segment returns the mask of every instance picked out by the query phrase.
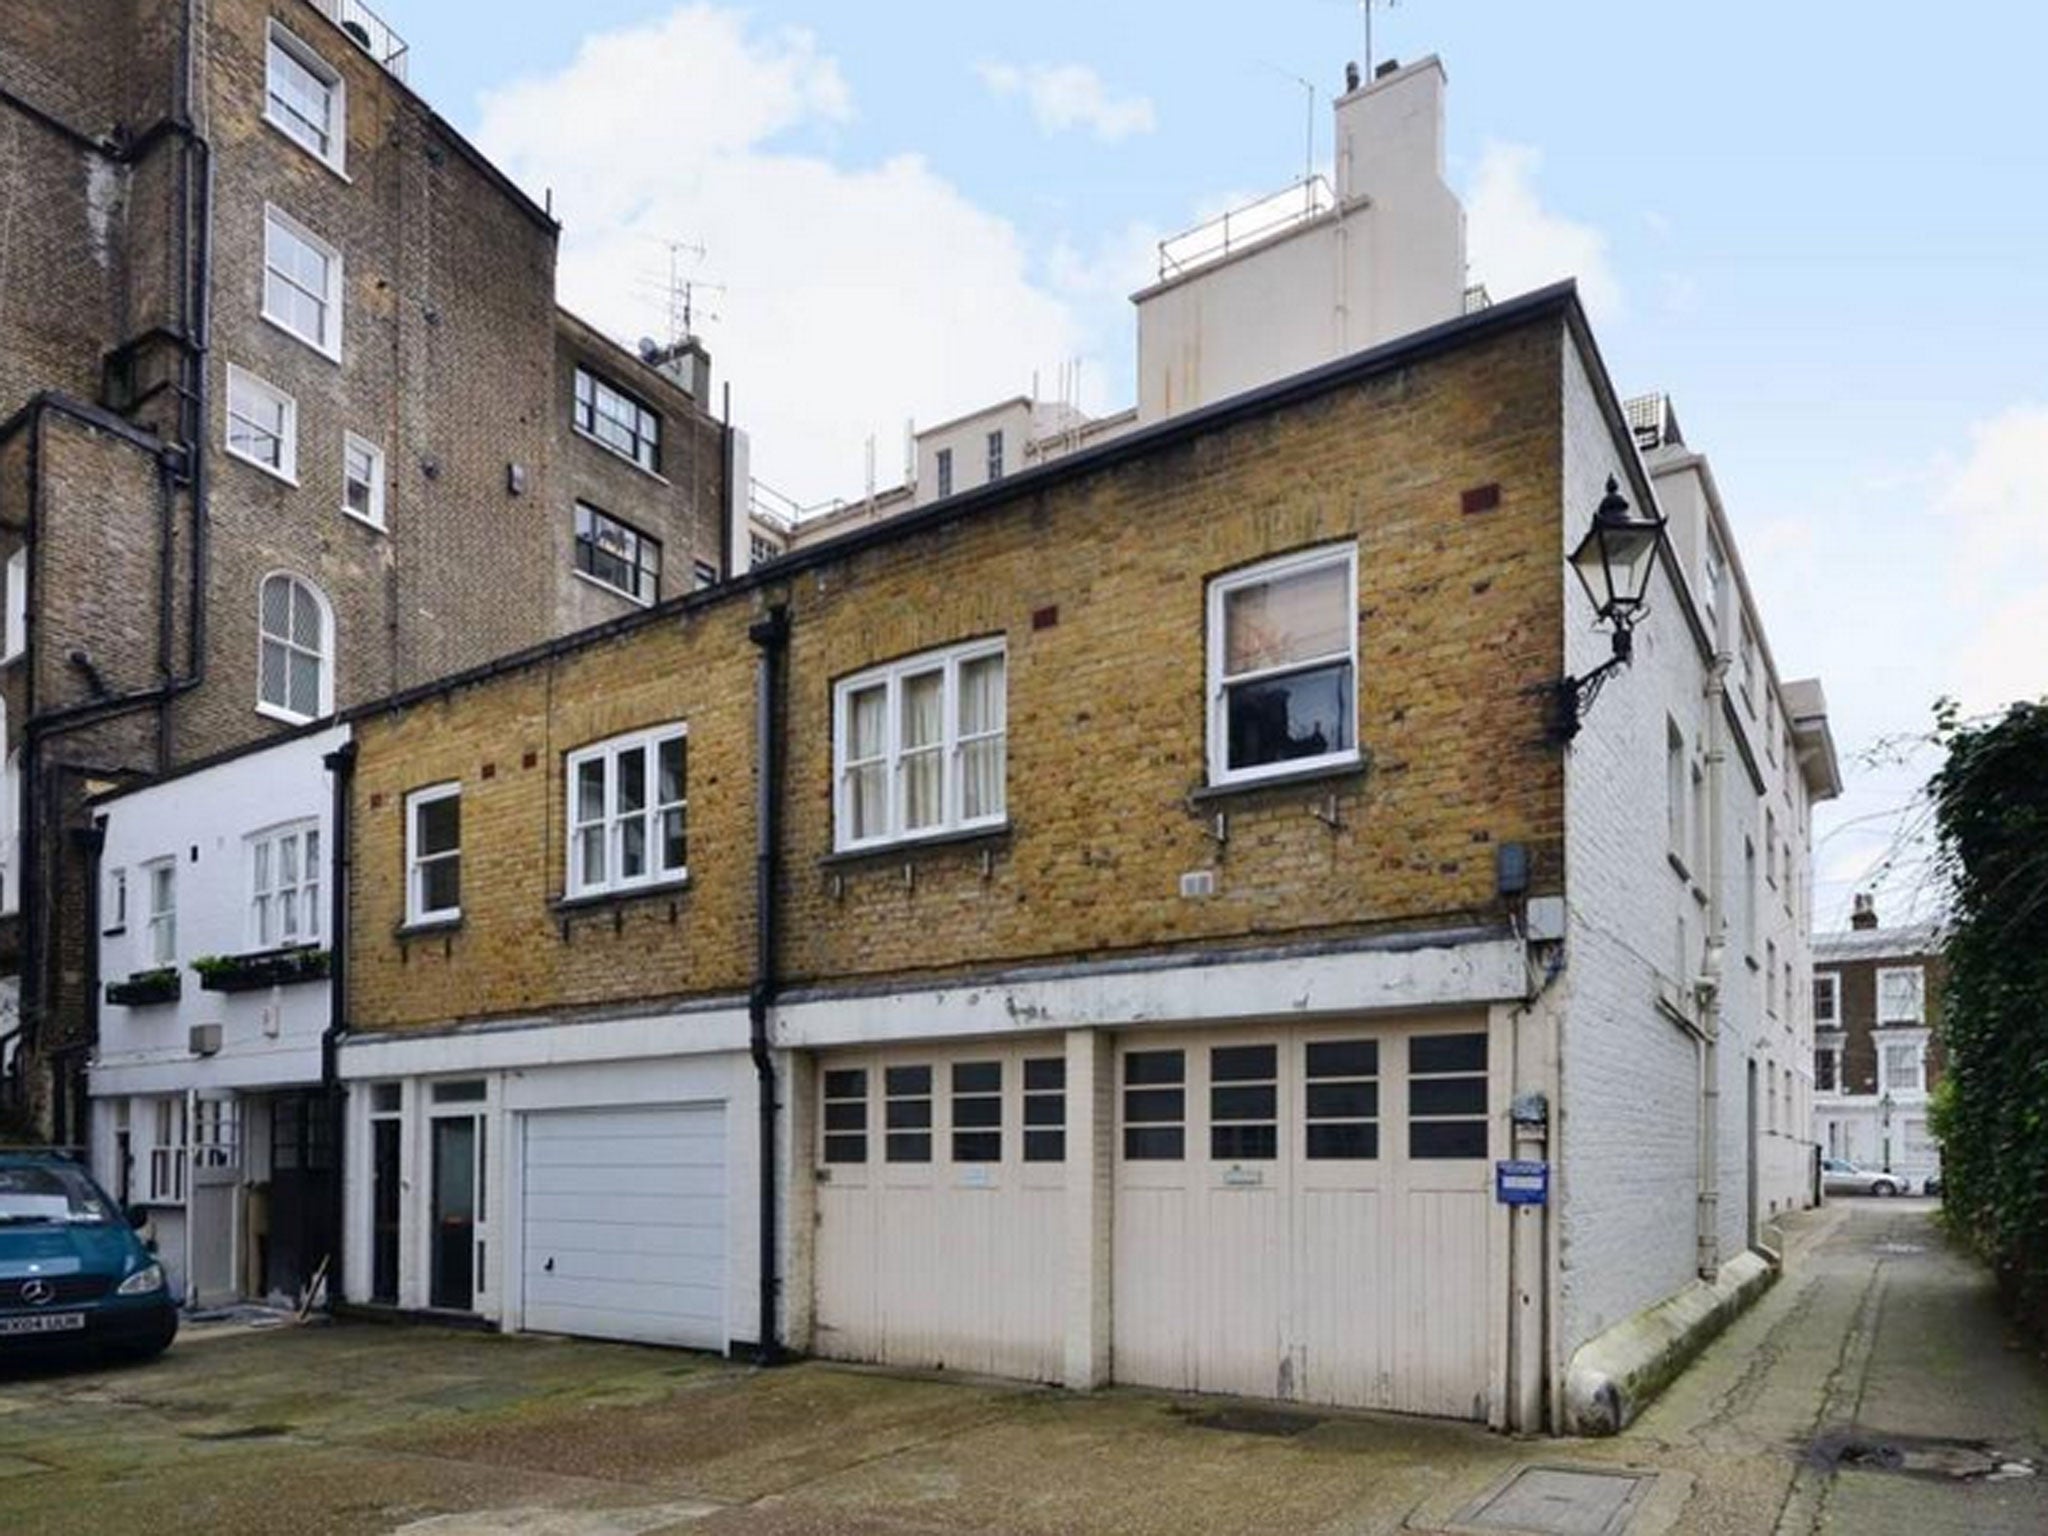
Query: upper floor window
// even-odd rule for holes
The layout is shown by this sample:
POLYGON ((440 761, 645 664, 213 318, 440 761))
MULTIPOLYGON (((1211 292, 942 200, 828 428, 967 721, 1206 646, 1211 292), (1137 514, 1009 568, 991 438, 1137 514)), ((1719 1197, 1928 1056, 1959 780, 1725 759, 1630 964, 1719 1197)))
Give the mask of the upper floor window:
POLYGON ((718 576, 717 568, 709 562, 697 559, 693 564, 693 572, 694 590, 700 591, 705 590, 717 584, 718 576))
POLYGON ((660 418, 652 409, 589 370, 578 367, 574 379, 574 423, 577 429, 652 473, 660 472, 660 418))
POLYGON ((385 527, 385 502, 386 482, 384 453, 379 447, 349 431, 344 436, 343 512, 381 530, 385 527))
POLYGON ((834 740, 837 799, 835 842, 842 849, 1000 824, 1006 815, 1006 650, 1000 638, 906 658, 841 681, 835 688, 834 740))
POLYGON ((0 660, 11 660, 25 652, 28 608, 27 578, 28 574, 28 552, 25 545, 13 552, 7 559, 4 573, 5 589, 4 650, 0 650, 0 660))
POLYGON ((1676 723, 1667 719, 1667 836, 1669 852, 1682 861, 1686 855, 1686 809, 1689 785, 1683 737, 1676 723))
POLYGON ((315 942, 320 935, 320 836, 316 822, 304 822, 259 833, 249 839, 251 882, 249 925, 250 941, 257 950, 315 942))
POLYGON ((1357 622, 1355 545, 1285 556, 1211 581, 1208 594, 1208 756, 1211 783, 1250 781, 1297 769, 1356 762, 1357 622))
POLYGON ((1718 540, 1709 532, 1705 542, 1702 602, 1703 616, 1710 641, 1718 650, 1719 642, 1718 618, 1721 594, 1726 579, 1726 560, 1718 540))
POLYGON ((661 543, 591 505, 578 501, 575 507, 575 569, 646 606, 658 598, 661 543))
POLYGON ((987 462, 987 479, 991 482, 1001 479, 1005 472, 1005 434, 1000 430, 988 432, 986 440, 987 462))
POLYGON ((231 364, 227 368, 226 446, 229 453, 296 485, 296 403, 293 398, 257 376, 231 364))
POLYGON ((126 869, 114 868, 109 871, 102 915, 103 933, 116 934, 125 932, 127 924, 128 892, 128 875, 126 869))
POLYGON ((1758 906, 1758 880, 1757 861, 1754 842, 1746 836, 1744 843, 1742 906, 1742 933, 1744 954, 1753 960, 1757 952, 1758 906))
POLYGON ((1775 812, 1766 808, 1765 817, 1765 859, 1767 883, 1776 889, 1779 879, 1779 844, 1775 812))
POLYGON ((1753 630, 1745 614, 1740 623, 1739 686, 1743 701, 1752 717, 1756 711, 1757 679, 1757 644, 1753 630))
POLYGON ((566 765, 570 814, 567 890, 572 897, 595 894, 683 879, 687 871, 686 725, 675 724, 605 741, 569 754, 566 765))
POLYGON ((1918 1093, 1925 1089, 1924 1042, 1918 1039, 1903 1041, 1886 1041, 1881 1045, 1879 1093, 1918 1093))
POLYGON ((1841 1084, 1840 1073, 1841 1047, 1835 1044, 1826 1044, 1816 1047, 1814 1061, 1814 1089, 1816 1093, 1834 1093, 1840 1091, 1841 1084))
POLYGON ((338 360, 341 354, 342 258, 337 250, 277 208, 265 206, 265 262, 262 317, 326 355, 338 360))
POLYGON ((937 496, 943 498, 952 495, 954 486, 953 451, 950 447, 937 450, 936 462, 937 496))
POLYGON ((1914 967, 1880 969, 1877 973, 1878 1022, 1882 1024, 1899 1023, 1921 1023, 1924 1019, 1924 970, 1914 967))
POLYGON ((266 69, 266 120, 339 173, 345 166, 346 99, 344 78, 303 41, 273 21, 269 30, 266 69))
POLYGON ((1816 973, 1813 982, 1813 1022, 1817 1028, 1831 1028, 1840 1026, 1840 977, 1836 972, 1816 973))
POLYGON ((310 583, 289 574, 277 573, 265 578, 260 588, 259 710, 296 723, 328 714, 333 709, 332 624, 326 600, 310 583))
POLYGON ((452 921, 461 917, 461 807, 459 783, 445 783, 410 792, 405 799, 406 835, 406 921, 411 924, 452 921))
POLYGON ((161 858, 143 865, 141 870, 148 905, 144 938, 144 956, 150 966, 174 965, 176 957, 176 861, 172 858, 161 858))
POLYGON ((773 541, 757 532, 750 532, 749 541, 749 566, 758 566, 781 557, 784 551, 773 541))

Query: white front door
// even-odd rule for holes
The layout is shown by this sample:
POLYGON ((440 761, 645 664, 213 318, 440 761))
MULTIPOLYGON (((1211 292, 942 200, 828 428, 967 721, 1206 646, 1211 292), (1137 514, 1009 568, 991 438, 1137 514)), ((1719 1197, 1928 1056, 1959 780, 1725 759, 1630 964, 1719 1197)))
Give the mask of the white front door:
POLYGON ((727 1314, 725 1106, 700 1104, 530 1112, 524 1116, 520 1254, 525 1329, 723 1350, 728 1346, 727 1314))
POLYGON ((1118 1046, 1113 1371, 1118 1380, 1149 1385, 1486 1419, 1491 1391, 1495 1217, 1489 1184, 1506 1073, 1480 1021, 1406 1029, 1362 1024, 1130 1036, 1118 1046))

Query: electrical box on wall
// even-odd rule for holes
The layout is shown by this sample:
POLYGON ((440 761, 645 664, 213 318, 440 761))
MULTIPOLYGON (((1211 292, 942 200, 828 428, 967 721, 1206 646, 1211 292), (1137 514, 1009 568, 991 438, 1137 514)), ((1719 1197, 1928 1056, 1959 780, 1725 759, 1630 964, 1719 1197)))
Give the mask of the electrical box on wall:
POLYGON ((1564 899, 1559 896, 1544 896, 1530 899, 1526 904, 1525 919, 1525 936, 1528 943, 1560 942, 1564 939, 1566 915, 1564 899))

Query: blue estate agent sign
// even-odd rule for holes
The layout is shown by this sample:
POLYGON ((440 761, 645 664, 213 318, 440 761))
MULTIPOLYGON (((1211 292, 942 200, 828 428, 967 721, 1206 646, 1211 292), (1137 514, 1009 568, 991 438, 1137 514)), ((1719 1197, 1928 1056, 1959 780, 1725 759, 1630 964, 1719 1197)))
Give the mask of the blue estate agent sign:
POLYGON ((1512 1205, 1542 1205, 1547 1203, 1549 1166, 1543 1161, 1502 1160, 1496 1163, 1496 1198, 1501 1203, 1512 1205))

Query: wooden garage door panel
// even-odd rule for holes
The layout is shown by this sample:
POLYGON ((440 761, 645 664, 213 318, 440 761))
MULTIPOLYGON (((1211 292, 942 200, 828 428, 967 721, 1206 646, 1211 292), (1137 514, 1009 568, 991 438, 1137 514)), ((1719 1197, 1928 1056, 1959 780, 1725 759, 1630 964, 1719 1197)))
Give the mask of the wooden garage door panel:
POLYGON ((723 1349, 727 1282, 723 1107, 701 1106, 538 1112, 526 1116, 521 1239, 525 1328, 723 1349))

